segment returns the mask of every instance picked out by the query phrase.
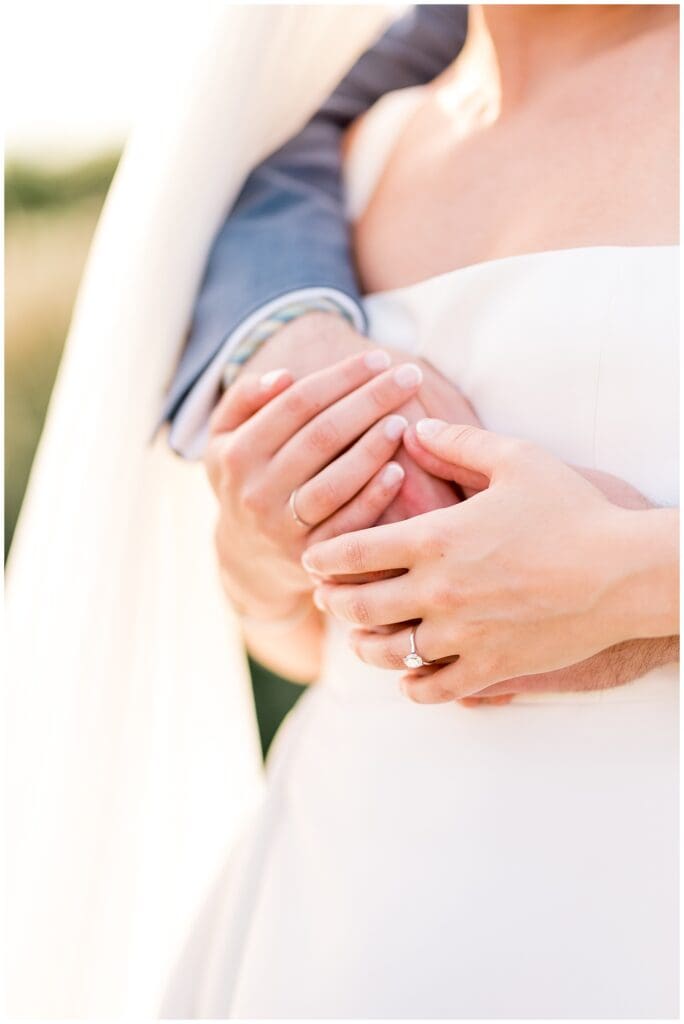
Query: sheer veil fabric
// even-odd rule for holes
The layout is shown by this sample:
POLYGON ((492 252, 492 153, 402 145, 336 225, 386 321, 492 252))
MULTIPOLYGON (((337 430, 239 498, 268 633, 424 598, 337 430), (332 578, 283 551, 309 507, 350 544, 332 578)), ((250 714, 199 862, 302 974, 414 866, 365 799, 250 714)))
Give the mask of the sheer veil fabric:
POLYGON ((182 24, 170 8, 156 52, 150 55, 150 86, 97 229, 10 559, 6 617, 9 653, 7 700, 9 1015, 13 1017, 94 1017, 153 1014, 166 976, 204 893, 258 795, 261 780, 258 742, 242 645, 221 593, 212 550, 213 504, 201 470, 170 455, 162 437, 151 443, 165 390, 179 353, 211 239, 252 166, 296 131, 392 15, 387 6, 237 6, 211 3, 181 7, 182 24))

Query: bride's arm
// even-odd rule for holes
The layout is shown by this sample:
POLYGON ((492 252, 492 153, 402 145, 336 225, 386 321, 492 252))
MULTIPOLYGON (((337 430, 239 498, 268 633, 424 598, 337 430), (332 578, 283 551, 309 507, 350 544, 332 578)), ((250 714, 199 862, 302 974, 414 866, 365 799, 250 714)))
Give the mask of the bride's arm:
POLYGON ((288 617, 271 621, 241 616, 242 633, 245 645, 251 656, 264 667, 293 682, 307 684, 315 681, 320 673, 322 656, 323 618, 308 594, 288 617))

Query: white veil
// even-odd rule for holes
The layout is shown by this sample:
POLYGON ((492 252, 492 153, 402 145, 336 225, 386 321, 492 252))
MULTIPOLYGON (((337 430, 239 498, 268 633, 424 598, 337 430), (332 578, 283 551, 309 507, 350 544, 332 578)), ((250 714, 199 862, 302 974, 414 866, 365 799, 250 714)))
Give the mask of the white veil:
POLYGON ((383 6, 238 6, 206 2, 168 6, 168 17, 183 14, 182 48, 166 45, 161 25, 159 51, 150 55, 150 89, 105 206, 91 253, 11 555, 6 610, 9 662, 6 704, 8 759, 8 1012, 11 1017, 146 1016, 154 1012, 165 977, 197 907, 258 791, 261 763, 244 655, 219 587, 212 550, 213 508, 201 468, 172 457, 162 441, 149 443, 182 342, 211 239, 250 168, 299 128, 389 16, 383 6))

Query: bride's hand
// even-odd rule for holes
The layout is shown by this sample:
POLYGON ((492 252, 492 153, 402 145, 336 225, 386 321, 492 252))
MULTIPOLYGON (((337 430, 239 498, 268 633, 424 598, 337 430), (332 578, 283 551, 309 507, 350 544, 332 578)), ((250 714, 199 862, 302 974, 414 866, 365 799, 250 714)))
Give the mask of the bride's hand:
POLYGON ((261 377, 245 373, 224 396, 213 414, 205 460, 209 477, 221 505, 216 542, 227 591, 239 609, 258 619, 287 616, 312 589, 299 560, 306 543, 370 526, 377 521, 399 491, 404 477, 402 468, 390 460, 398 447, 407 424, 405 417, 391 414, 417 392, 423 377, 418 367, 408 363, 390 368, 390 356, 378 349, 354 356, 295 382, 288 371, 274 371, 261 377), (293 492, 296 520, 290 503, 293 492))
POLYGON ((373 627, 420 621, 415 638, 419 654, 428 661, 445 661, 444 667, 405 677, 410 696, 418 700, 449 700, 472 696, 505 679, 560 670, 635 636, 657 637, 675 632, 676 535, 672 510, 632 512, 616 507, 576 472, 537 447, 473 428, 438 425, 431 436, 429 420, 420 441, 430 453, 451 466, 452 479, 482 492, 459 506, 430 513, 416 519, 328 541, 306 551, 306 568, 324 577, 371 571, 405 569, 403 576, 362 585, 325 583, 315 592, 318 606, 364 628, 353 635, 353 647, 362 660, 386 668, 400 668, 409 648, 409 627, 405 625, 388 634, 370 633, 373 627))

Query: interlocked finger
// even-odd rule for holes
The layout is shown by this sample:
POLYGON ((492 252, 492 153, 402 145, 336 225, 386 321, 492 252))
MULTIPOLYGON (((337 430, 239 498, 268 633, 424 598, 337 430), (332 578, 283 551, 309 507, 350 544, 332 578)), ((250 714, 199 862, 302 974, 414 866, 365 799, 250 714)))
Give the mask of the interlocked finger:
MULTIPOLYGON (((379 375, 333 403, 327 403, 326 407, 289 438, 273 458, 270 467, 274 480, 281 480, 287 493, 309 480, 342 454, 358 439, 383 417, 404 405, 417 391, 422 378, 420 368, 412 364, 402 364, 379 375)), ((293 385, 282 399, 290 401, 298 385, 293 385)))
MULTIPOLYGON (((261 453, 270 458, 316 416, 348 394, 352 393, 388 367, 390 361, 389 356, 381 350, 373 350, 363 354, 357 354, 335 365, 313 373, 292 384, 265 407, 260 409, 243 425, 242 432, 244 442, 243 449, 247 460, 253 459, 255 451, 261 453)), ((304 472, 293 485, 308 477, 304 472)))
MULTIPOLYGON (((415 644, 411 644, 411 626, 407 626, 388 635, 369 630, 354 630, 350 637, 350 643, 357 656, 366 663, 380 668, 393 669, 409 668, 405 660, 412 652, 412 648, 426 663, 442 662, 446 660, 455 661, 458 656, 456 652, 444 649, 444 641, 435 635, 429 623, 421 622, 415 629, 415 644)), ((394 622, 407 621, 415 615, 415 604, 410 608, 407 602, 404 616, 395 616, 394 622)), ((364 590, 370 587, 387 587, 394 581, 384 581, 376 584, 368 584, 355 590, 364 590)), ((346 610, 347 614, 358 614, 358 604, 350 602, 346 610)), ((381 616, 373 604, 369 604, 369 611, 373 612, 377 618, 381 616)), ((377 601, 378 606, 382 607, 381 601, 377 601)), ((405 578, 399 577, 397 583, 405 578)))
POLYGON ((408 422, 403 416, 394 415, 387 417, 369 430, 349 449, 322 470, 317 475, 297 489, 295 505, 297 516, 309 526, 317 525, 327 519, 348 503, 390 459, 396 450, 408 422))
MULTIPOLYGON (((307 543, 312 544, 345 534, 349 534, 372 527, 380 518, 396 497, 404 480, 404 469, 396 462, 388 462, 350 502, 308 534, 307 543)), ((396 575, 394 571, 383 573, 371 574, 384 577, 396 575)), ((353 581, 362 583, 366 579, 362 575, 353 581)))

